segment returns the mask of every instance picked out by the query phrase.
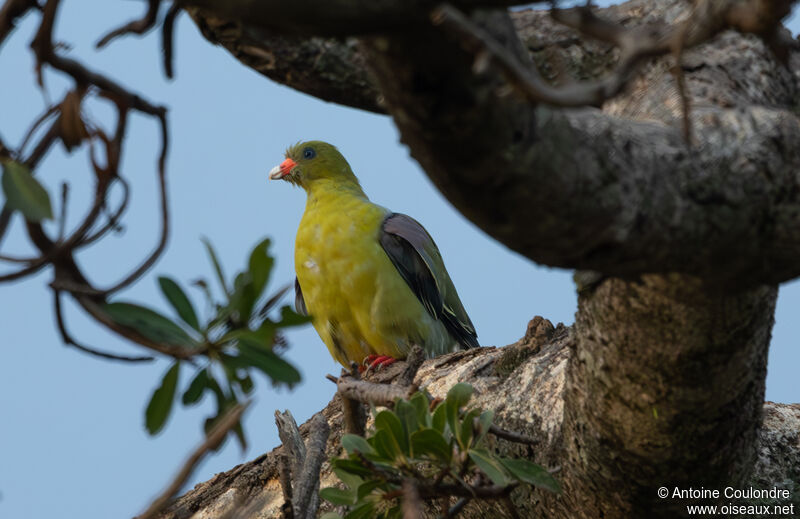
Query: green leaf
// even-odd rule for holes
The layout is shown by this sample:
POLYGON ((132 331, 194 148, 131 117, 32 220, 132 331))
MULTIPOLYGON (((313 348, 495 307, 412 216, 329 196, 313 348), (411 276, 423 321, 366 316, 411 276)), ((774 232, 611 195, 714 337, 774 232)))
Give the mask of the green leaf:
POLYGON ((371 502, 367 502, 355 508, 345 515, 343 519, 373 519, 375 512, 375 505, 371 502))
POLYGON ((412 457, 416 458, 426 455, 430 455, 438 459, 446 461, 449 463, 452 457, 452 451, 449 444, 440 432, 430 428, 426 428, 413 433, 410 438, 412 457))
POLYGON ((402 424, 399 418, 392 412, 388 410, 383 410, 376 415, 375 420, 375 426, 376 430, 384 430, 389 434, 389 438, 394 442, 400 452, 407 453, 409 449, 408 438, 405 432, 402 424))
POLYGON ((256 346, 244 340, 239 343, 239 357, 253 367, 257 368, 267 375, 276 383, 281 382, 285 383, 291 387, 302 379, 296 368, 270 350, 256 346))
POLYGON ((420 428, 417 416, 417 410, 407 401, 400 399, 396 401, 394 411, 400 420, 404 427, 406 437, 409 436, 420 428))
POLYGON ((557 493, 561 491, 558 481, 544 468, 525 459, 521 459, 499 458, 502 465, 517 479, 523 482, 531 484, 537 487, 557 493))
POLYGON ((254 387, 254 384, 252 379, 249 375, 245 375, 245 376, 238 379, 239 384, 243 392, 247 395, 251 393, 254 387))
POLYGON ((182 396, 182 401, 184 405, 189 405, 197 403, 200 399, 204 391, 208 386, 208 373, 206 369, 201 369, 196 375, 182 396))
POLYGON ((180 363, 176 361, 166 373, 162 380, 161 385, 154 391, 146 409, 145 416, 145 425, 149 434, 154 435, 162 429, 166 422, 171 410, 175 395, 179 373, 180 363))
POLYGON ((371 493, 375 489, 385 483, 381 480, 369 480, 359 485, 356 491, 356 495, 357 501, 361 501, 365 497, 371 493))
POLYGON ((453 435, 460 441, 459 437, 460 423, 458 417, 460 408, 467 404, 474 389, 469 384, 463 383, 458 383, 449 390, 445 401, 447 422, 453 435))
POLYGON ((148 308, 130 303, 117 302, 107 304, 103 307, 105 312, 111 320, 120 325, 133 329, 151 341, 174 346, 194 348, 198 345, 180 326, 162 315, 148 308))
POLYGON ((336 469, 360 477, 368 477, 372 476, 372 471, 363 465, 360 461, 346 458, 339 458, 337 459, 331 459, 331 465, 336 469))
POLYGON ((451 431, 447 430, 446 423, 447 425, 447 406, 445 402, 442 402, 436 407, 432 416, 432 428, 443 434, 448 441, 451 435, 451 431))
POLYGON ((372 446, 368 443, 366 439, 360 436, 353 434, 346 434, 342 437, 341 442, 342 446, 346 449, 348 453, 352 454, 358 451, 365 455, 372 454, 375 452, 372 446))
POLYGON ((333 471, 340 481, 342 481, 348 488, 353 489, 357 488, 365 481, 361 477, 340 469, 334 466, 333 471))
POLYGON ((496 485, 505 486, 509 483, 508 478, 502 464, 487 451, 483 449, 471 449, 467 452, 472 460, 496 485))
POLYGON ((214 249, 210 242, 207 238, 203 237, 202 241, 206 249, 218 280, 222 289, 226 296, 230 296, 230 292, 228 289, 224 274, 222 270, 221 265, 214 249))
POLYGON ((7 207, 12 210, 19 210, 27 220, 33 222, 39 222, 44 219, 51 219, 53 215, 49 195, 42 185, 37 181, 26 166, 18 162, 12 161, 3 162, 2 188, 6 199, 7 207))
POLYGON ((383 459, 390 461, 392 461, 400 455, 401 451, 399 446, 392 436, 391 433, 385 430, 378 430, 372 436, 369 441, 378 455, 383 459))
POLYGON ((479 418, 479 431, 474 443, 477 447, 481 443, 488 433, 492 424, 494 416, 494 412, 490 410, 482 412, 479 418))
POLYGON ((356 496, 355 491, 349 489, 349 491, 334 487, 328 487, 320 490, 320 497, 325 500, 337 505, 352 505, 356 503, 356 496))
POLYGON ((343 519, 342 516, 335 512, 327 512, 322 515, 319 519, 343 519))
POLYGON ((456 405, 456 408, 461 408, 467 404, 474 390, 472 386, 466 383, 457 383, 447 392, 446 401, 451 402, 456 405))
POLYGON ((235 310, 235 316, 238 322, 244 324, 250 320, 256 297, 251 279, 249 273, 240 273, 235 276, 233 292, 230 297, 230 308, 235 310))
POLYGON ((250 276, 252 281, 256 300, 260 297, 268 282, 274 262, 273 258, 269 256, 268 249, 271 243, 270 239, 264 239, 252 250, 248 264, 250 276))
POLYGON ((188 298, 185 293, 175 281, 165 276, 158 277, 158 282, 162 292, 173 307, 181 319, 195 330, 200 331, 200 328, 197 316, 191 302, 188 298))
POLYGON ((480 409, 473 409, 466 414, 462 420, 458 440, 459 444, 463 450, 467 450, 470 446, 475 429, 475 420, 480 414, 480 409))
POLYGON ((306 316, 296 313, 290 306, 283 306, 281 309, 281 320, 276 324, 281 327, 289 327, 302 325, 311 322, 312 318, 310 316, 306 316))
POLYGON ((418 421, 421 427, 431 427, 431 414, 429 408, 429 403, 428 399, 422 391, 416 393, 409 399, 409 403, 413 406, 416 411, 418 421))

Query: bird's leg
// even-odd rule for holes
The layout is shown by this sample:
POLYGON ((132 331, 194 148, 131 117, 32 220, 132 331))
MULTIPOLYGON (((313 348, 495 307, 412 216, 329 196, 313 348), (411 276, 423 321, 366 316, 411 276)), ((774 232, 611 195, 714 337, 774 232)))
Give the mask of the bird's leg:
POLYGON ((367 372, 371 370, 389 366, 398 360, 389 356, 374 354, 370 354, 362 360, 362 365, 367 367, 363 370, 367 372))

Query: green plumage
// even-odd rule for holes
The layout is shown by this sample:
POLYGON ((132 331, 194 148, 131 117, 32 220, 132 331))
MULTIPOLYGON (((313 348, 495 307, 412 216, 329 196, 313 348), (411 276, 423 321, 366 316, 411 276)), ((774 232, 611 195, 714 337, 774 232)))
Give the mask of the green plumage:
POLYGON ((332 145, 318 141, 310 141, 288 148, 285 162, 271 171, 270 178, 281 178, 304 188, 308 195, 306 208, 298 230, 295 251, 297 305, 299 312, 307 309, 320 336, 335 359, 347 367, 351 361, 360 363, 366 356, 376 354, 403 359, 414 344, 419 344, 430 357, 456 349, 478 346, 475 330, 459 298, 436 245, 422 226, 410 217, 394 213, 369 201, 345 159, 332 145))

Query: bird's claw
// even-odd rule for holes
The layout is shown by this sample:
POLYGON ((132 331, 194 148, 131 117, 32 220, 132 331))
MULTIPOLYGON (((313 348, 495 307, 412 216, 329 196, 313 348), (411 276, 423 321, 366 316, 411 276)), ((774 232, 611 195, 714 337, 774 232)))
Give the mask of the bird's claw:
POLYGON ((362 372, 367 372, 389 366, 398 360, 389 356, 383 355, 371 354, 364 358, 361 368, 362 372))

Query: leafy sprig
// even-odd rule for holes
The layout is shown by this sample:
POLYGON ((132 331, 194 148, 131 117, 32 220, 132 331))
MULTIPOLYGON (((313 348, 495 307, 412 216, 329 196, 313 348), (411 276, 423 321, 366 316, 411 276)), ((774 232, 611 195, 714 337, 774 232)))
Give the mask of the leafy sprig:
MULTIPOLYGON (((446 496, 459 496, 469 498, 497 498, 506 496, 519 485, 531 485, 553 492, 560 492, 559 484, 546 469, 527 460, 501 457, 488 449, 486 439, 495 414, 490 410, 466 409, 474 389, 471 385, 460 383, 450 389, 445 399, 431 408, 431 403, 425 393, 417 392, 409 400, 398 399, 393 408, 375 412, 373 430, 365 437, 349 434, 343 435, 341 443, 348 455, 331 461, 333 470, 344 487, 329 487, 321 491, 322 498, 345 509, 344 519, 377 518, 391 519, 402 517, 403 480, 411 480, 424 501, 446 496)), ((324 519, 340 518, 337 513, 329 513, 324 519)))

